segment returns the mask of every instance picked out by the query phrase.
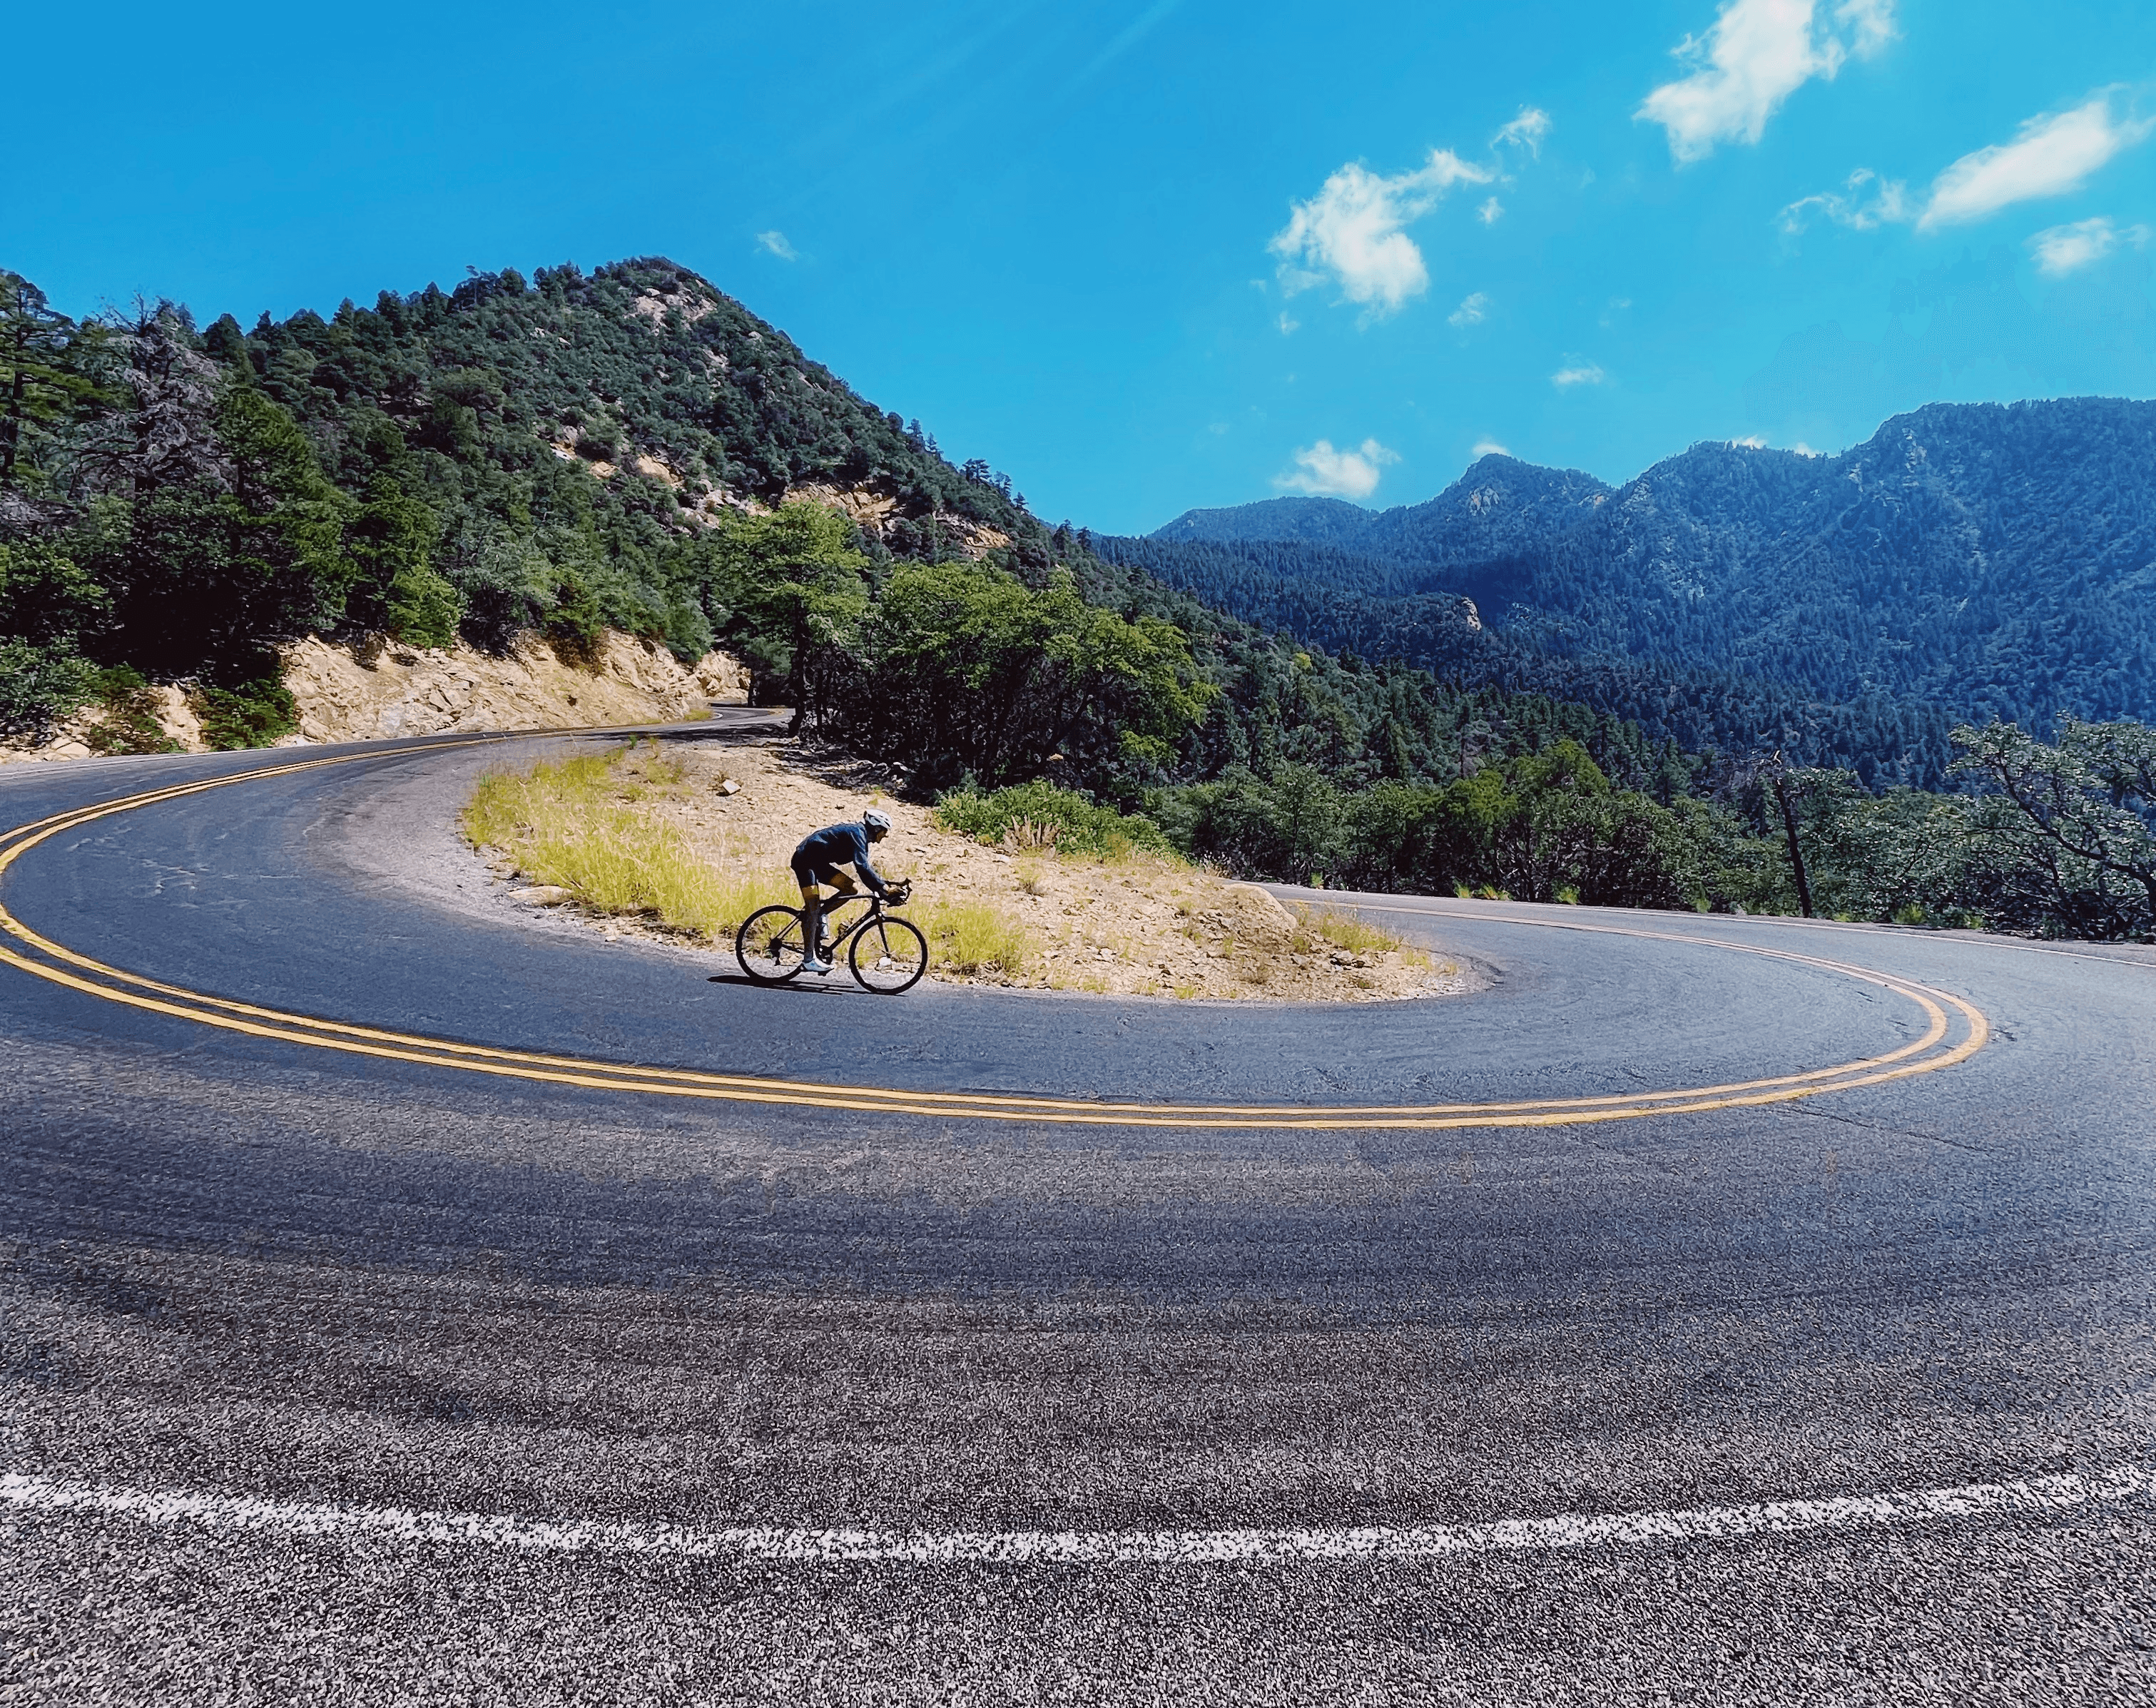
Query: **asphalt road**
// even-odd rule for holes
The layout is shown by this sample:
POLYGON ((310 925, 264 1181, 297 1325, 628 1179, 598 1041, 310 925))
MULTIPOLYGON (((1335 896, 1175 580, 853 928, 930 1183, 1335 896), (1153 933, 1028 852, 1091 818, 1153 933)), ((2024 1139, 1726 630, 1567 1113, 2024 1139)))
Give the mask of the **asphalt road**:
MULTIPOLYGON (((831 986, 759 992, 711 954, 616 941, 513 905, 455 839, 450 820, 479 772, 564 742, 529 739, 21 768, 0 776, 0 825, 267 766, 357 757, 68 823, 5 866, 0 986, 0 1701, 2121 1701, 2156 1698, 2151 1249, 2156 956, 1794 922, 1330 895, 1489 972, 1488 990, 1442 1003, 1273 1010, 924 987, 894 1002, 831 986)), ((674 738, 752 740, 737 717, 674 738)))

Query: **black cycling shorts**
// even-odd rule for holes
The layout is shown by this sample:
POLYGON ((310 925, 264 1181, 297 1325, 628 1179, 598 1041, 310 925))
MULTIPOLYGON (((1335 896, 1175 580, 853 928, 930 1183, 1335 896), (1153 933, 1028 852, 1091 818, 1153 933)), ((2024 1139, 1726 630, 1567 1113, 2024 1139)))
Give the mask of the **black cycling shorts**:
POLYGON ((793 864, 792 869, 798 882, 804 890, 816 885, 828 885, 843 882, 850 887, 851 877, 843 875, 840 868, 834 865, 798 862, 793 864))

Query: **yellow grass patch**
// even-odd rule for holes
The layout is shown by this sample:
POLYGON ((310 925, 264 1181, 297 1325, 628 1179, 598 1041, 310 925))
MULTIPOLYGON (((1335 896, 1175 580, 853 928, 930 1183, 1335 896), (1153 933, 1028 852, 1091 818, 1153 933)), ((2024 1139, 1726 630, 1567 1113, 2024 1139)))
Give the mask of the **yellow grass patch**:
POLYGON ((464 829, 475 845, 501 850, 531 881, 567 888, 583 905, 598 913, 645 916, 672 929, 716 941, 729 937, 749 913, 773 902, 793 903, 798 895, 784 868, 717 870, 697 857, 685 835, 640 804, 673 792, 683 777, 678 761, 632 747, 537 765, 523 773, 495 773, 484 778, 463 816, 464 829))
POLYGON ((1354 914, 1331 909, 1318 910, 1305 906, 1299 910, 1304 926, 1337 947, 1353 954, 1377 955, 1400 948, 1403 939, 1364 921, 1354 914))
POLYGON ((930 939, 933 960, 947 970, 966 972, 998 972, 1009 978, 1022 976, 1037 952, 1031 933, 1003 910, 983 901, 932 901, 920 921, 930 939))

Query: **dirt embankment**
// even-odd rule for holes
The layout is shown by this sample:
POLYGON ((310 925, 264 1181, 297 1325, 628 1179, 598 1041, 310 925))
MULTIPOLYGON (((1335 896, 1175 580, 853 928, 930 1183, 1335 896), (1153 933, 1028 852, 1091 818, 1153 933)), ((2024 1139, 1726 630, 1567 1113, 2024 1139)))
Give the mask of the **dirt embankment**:
MULTIPOLYGON (((385 739, 455 731, 572 728, 669 721, 695 716, 711 703, 746 703, 749 685, 747 669, 730 654, 715 651, 686 668, 662 647, 608 632, 590 667, 564 663, 538 638, 526 635, 506 656, 485 654, 460 642, 445 649, 412 649, 381 639, 355 646, 309 638, 283 649, 284 681, 297 704, 300 730, 280 746, 385 739)), ((106 713, 90 705, 62 725, 51 741, 34 749, 0 745, 0 763, 88 757, 100 751, 95 733, 106 713)), ((154 716, 168 738, 186 751, 206 751, 201 718, 183 687, 153 687, 154 716)))
MULTIPOLYGON (((742 898, 740 911, 766 900, 794 899, 786 859, 803 836, 878 804, 894 821, 874 858, 886 879, 913 878, 916 893, 903 911, 931 935, 932 977, 955 982, 1134 995, 1235 1000, 1367 1001, 1460 994, 1479 985, 1465 963, 1420 952, 1334 910, 1294 914, 1260 888, 1142 852, 1118 859, 987 846, 938 825, 931 809, 887 797, 880 768, 819 759, 797 742, 709 748, 691 743, 641 748, 613 767, 606 806, 661 820, 714 875, 717 890, 742 898)), ((607 935, 684 936, 630 895, 612 908, 580 908, 607 935)), ((576 905, 574 889, 557 884, 518 892, 534 905, 576 905)), ((732 918, 692 933, 730 957, 732 918)), ((514 849, 497 855, 496 871, 526 885, 541 875, 519 867, 514 849)), ((623 834, 618 817, 601 835, 623 834)))
POLYGON ((462 644, 441 650, 412 650, 393 644, 357 651, 310 638, 285 651, 285 681, 300 705, 301 736, 321 742, 384 739, 449 731, 565 728, 670 721, 690 716, 713 702, 746 703, 749 682, 744 668, 726 654, 710 653, 693 668, 682 666, 665 649, 609 632, 592 667, 564 664, 543 642, 528 635, 506 657, 480 653, 462 644))

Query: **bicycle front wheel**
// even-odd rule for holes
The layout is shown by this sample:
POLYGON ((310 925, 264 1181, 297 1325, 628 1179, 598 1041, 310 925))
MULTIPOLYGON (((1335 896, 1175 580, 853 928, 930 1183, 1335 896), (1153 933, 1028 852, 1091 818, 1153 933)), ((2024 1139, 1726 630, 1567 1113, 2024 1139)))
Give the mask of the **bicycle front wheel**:
POLYGON ((807 956, 803 916, 796 910, 783 905, 771 905, 754 912, 740 926, 736 941, 737 958, 743 972, 753 982, 764 985, 782 984, 793 978, 800 972, 807 956))
POLYGON ((865 989, 878 994, 897 995, 911 988, 925 973, 928 960, 927 943, 921 932, 908 921, 896 916, 882 916, 865 922, 851 940, 848 958, 855 977, 865 989))

